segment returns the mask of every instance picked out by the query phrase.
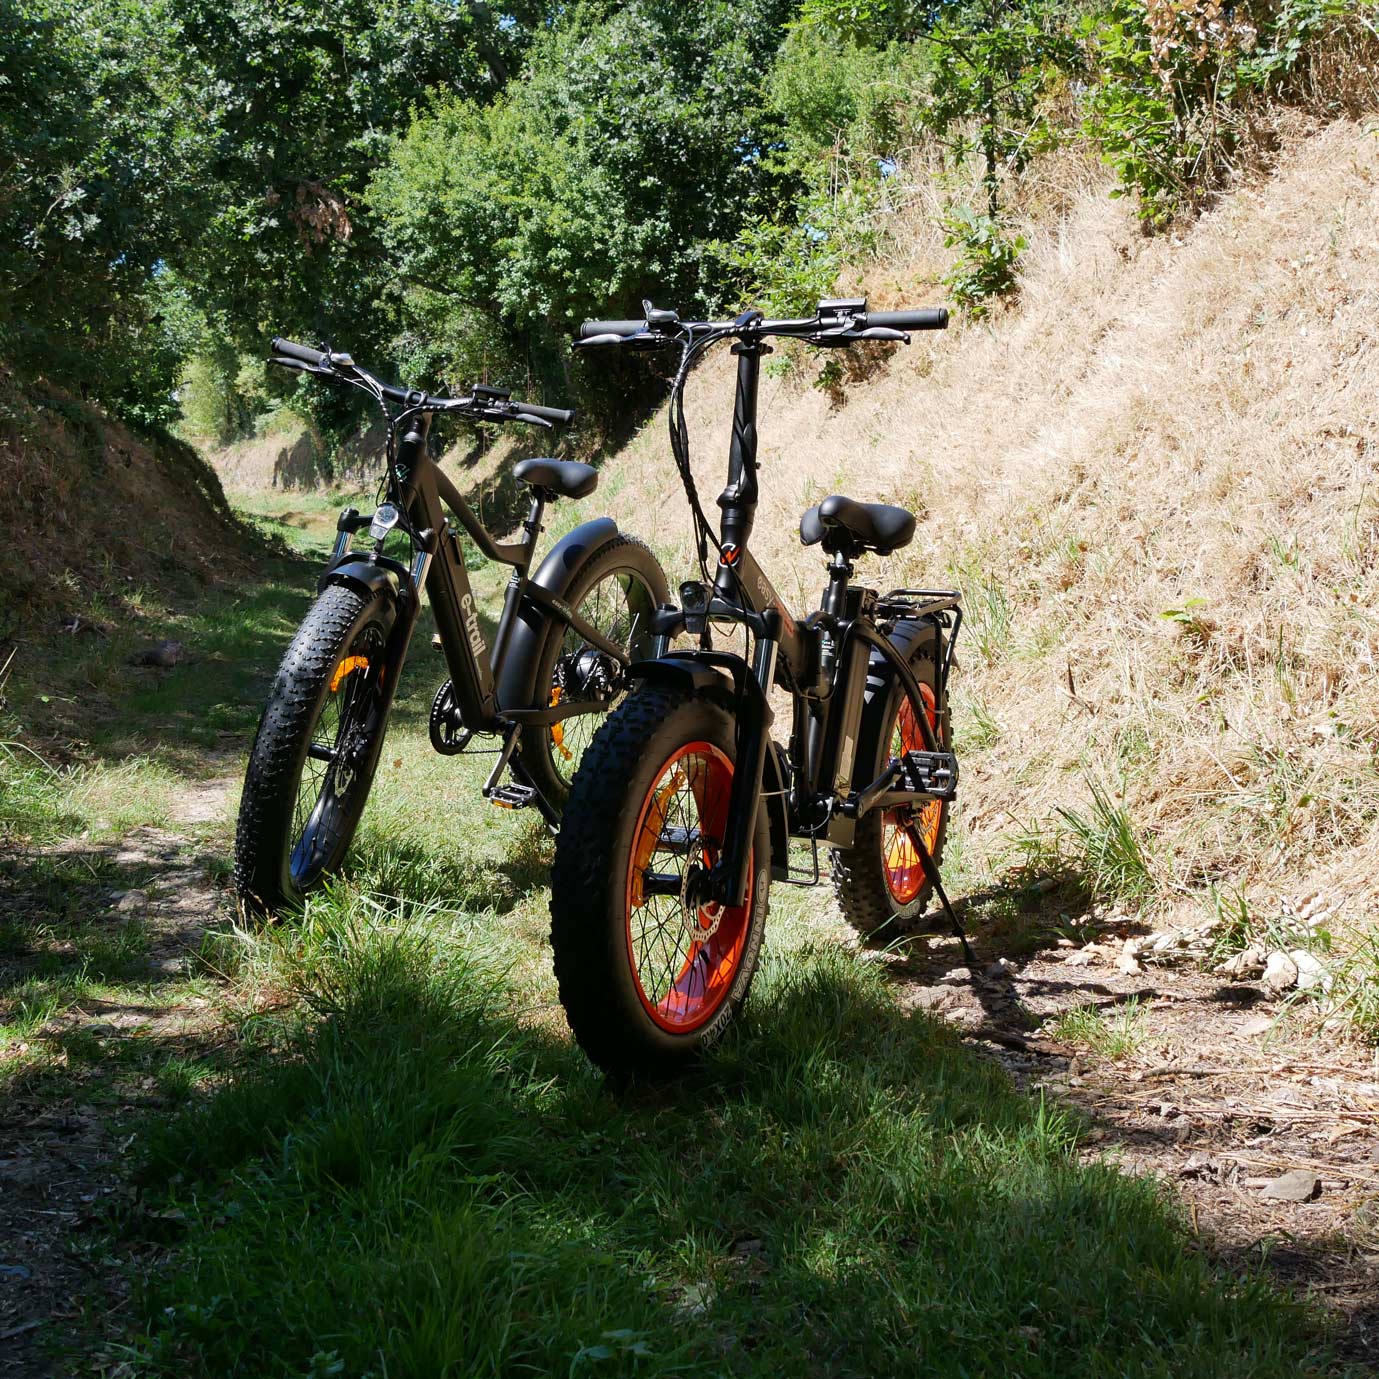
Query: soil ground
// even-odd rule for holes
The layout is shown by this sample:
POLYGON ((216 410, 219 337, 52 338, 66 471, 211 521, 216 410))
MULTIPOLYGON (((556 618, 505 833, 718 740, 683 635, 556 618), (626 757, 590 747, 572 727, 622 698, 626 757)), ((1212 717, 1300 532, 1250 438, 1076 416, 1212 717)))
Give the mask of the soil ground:
MULTIPOLYGON (((118 844, 98 848, 70 842, 50 851, 49 858, 88 865, 94 880, 79 898, 86 925, 116 931, 136 922, 142 939, 138 971, 121 973, 142 995, 81 998, 38 1032, 58 1053, 39 1070, 11 1081, 0 1129, 0 1375, 29 1379, 73 1373, 71 1345, 88 1349, 92 1334, 116 1336, 141 1261, 121 1251, 118 1222, 138 1204, 126 1181, 124 1158, 140 1117, 169 1105, 174 1093, 166 1074, 170 1061, 202 1060, 223 1036, 224 1009, 214 990, 203 991, 198 958, 204 933, 231 913, 226 897, 212 880, 217 862, 188 833, 223 816, 230 781, 213 779, 189 782, 168 802, 172 828, 137 827, 118 844)), ((19 869, 0 875, 0 905, 22 916, 39 902, 19 869)), ((112 1372, 118 1358, 107 1352, 81 1372, 112 1372)), ((0 1051, 0 1074, 6 1053, 18 1063, 31 1051, 22 1042, 0 1051)))
MULTIPOLYGON (((1077 946, 1047 948, 1018 963, 990 963, 971 981, 954 940, 930 935, 870 956, 886 965, 902 1004, 927 1010, 967 1030, 1021 1083, 1077 1110, 1090 1124, 1087 1153, 1110 1156, 1125 1172, 1153 1175, 1184 1202, 1194 1234, 1222 1258, 1263 1262, 1279 1280, 1336 1315, 1347 1360, 1379 1366, 1379 1058, 1373 1050, 1343 1041, 1323 1042, 1259 983, 1227 981, 1193 965, 1166 965, 1125 973, 1110 956, 1082 964, 1077 946), (1052 1036, 1061 1015, 1088 1008, 1113 1026, 1119 1013, 1133 1031, 1132 1046, 1113 1058, 1052 1036), (1308 1201, 1287 1201, 1266 1195, 1277 1179, 1298 1169, 1318 1179, 1308 1201)), ((991 949, 978 933, 973 939, 979 951, 991 949)))

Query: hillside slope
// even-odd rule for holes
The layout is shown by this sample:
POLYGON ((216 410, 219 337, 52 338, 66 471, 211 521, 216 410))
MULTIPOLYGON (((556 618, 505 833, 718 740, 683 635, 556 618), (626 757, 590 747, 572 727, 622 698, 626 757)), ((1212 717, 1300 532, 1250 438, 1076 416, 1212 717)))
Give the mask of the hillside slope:
POLYGON ((0 595, 0 638, 36 620, 86 611, 92 599, 103 599, 113 615, 124 596, 136 590, 200 587, 216 575, 242 569, 255 542, 228 505, 215 472, 193 448, 164 434, 136 434, 101 410, 45 383, 25 384, 0 367, 0 525, 8 535, 10 559, 0 595))
MULTIPOLYGON (((1295 910, 1318 888, 1360 919, 1378 892, 1375 750, 1379 737, 1375 555, 1379 553, 1375 447, 1379 437, 1379 146, 1373 128, 1345 122, 1298 135, 1267 181, 1240 189, 1182 235, 1147 241, 1102 184, 1083 191, 1056 221, 1032 225, 1019 306, 980 326, 920 337, 851 389, 841 410, 796 375, 763 384, 761 551, 782 589, 813 599, 822 582, 819 554, 800 549, 794 527, 805 506, 832 491, 905 503, 923 516, 912 547, 864 570, 878 585, 957 583, 968 600, 955 728, 966 753, 962 858, 970 879, 1015 863, 1071 875, 1099 897, 1184 902, 1196 917, 1214 889, 1241 888, 1260 917, 1295 910)), ((614 512, 688 569, 687 525, 660 415, 606 470, 614 512)), ((731 361, 723 356, 691 382, 690 413, 705 502, 721 488, 731 407, 731 361)), ((873 304, 938 301, 921 260, 872 275, 873 304)))

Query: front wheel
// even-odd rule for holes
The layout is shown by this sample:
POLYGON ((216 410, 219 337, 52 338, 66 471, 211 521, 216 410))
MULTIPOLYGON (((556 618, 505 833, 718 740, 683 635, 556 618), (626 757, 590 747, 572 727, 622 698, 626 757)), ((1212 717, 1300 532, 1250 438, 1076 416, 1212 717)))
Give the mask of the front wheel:
POLYGON ((574 782, 556 848, 551 885, 552 941, 560 996, 576 1038, 593 1061, 610 1074, 664 1076, 676 1073, 721 1035, 744 1003, 756 968, 768 909, 769 841, 764 810, 756 826, 745 902, 736 908, 688 900, 696 876, 712 868, 722 851, 735 759, 734 721, 718 701, 645 686, 633 693, 594 735, 574 782))
POLYGON ((293 908, 341 866, 357 828, 370 789, 386 727, 393 668, 384 660, 395 609, 383 595, 363 593, 343 585, 328 586, 309 610, 284 656, 261 720, 248 765, 236 832, 235 885, 241 901, 251 912, 264 913, 293 908))

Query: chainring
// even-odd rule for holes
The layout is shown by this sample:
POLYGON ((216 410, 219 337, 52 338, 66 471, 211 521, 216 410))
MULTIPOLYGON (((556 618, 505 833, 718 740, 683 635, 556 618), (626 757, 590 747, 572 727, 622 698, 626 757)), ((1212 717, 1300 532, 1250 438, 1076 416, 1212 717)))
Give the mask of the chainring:
POLYGON ((472 735, 464 726, 460 718, 451 680, 447 679, 439 688, 433 700, 429 716, 428 726, 430 741, 435 751, 444 755, 454 755, 463 751, 472 735))

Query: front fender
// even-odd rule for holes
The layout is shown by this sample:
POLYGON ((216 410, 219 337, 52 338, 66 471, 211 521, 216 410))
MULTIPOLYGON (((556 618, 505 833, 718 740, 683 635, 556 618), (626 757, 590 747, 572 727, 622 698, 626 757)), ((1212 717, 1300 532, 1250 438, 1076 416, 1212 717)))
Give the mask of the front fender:
POLYGON ((344 584, 357 589, 364 594, 386 592, 396 598, 399 591, 399 577, 395 571, 365 555, 349 555, 323 574, 318 582, 318 594, 330 585, 344 584))
MULTIPOLYGON (((627 673, 629 679, 666 685, 691 693, 719 691, 735 697, 742 691, 749 691, 760 698, 760 691, 745 660, 737 655, 688 651, 633 663, 627 673)), ((779 880, 789 876, 789 824, 787 799, 788 771, 784 753, 769 741, 763 761, 762 804, 766 807, 770 841, 772 877, 779 880)))
MULTIPOLYGON (((521 709, 532 706, 541 641, 548 624, 540 609, 525 602, 515 618, 497 689, 499 708, 521 709)), ((589 556, 619 535, 618 527, 610 517, 600 517, 581 524, 560 540, 545 557, 530 581, 562 599, 569 589, 578 570, 589 556)))

